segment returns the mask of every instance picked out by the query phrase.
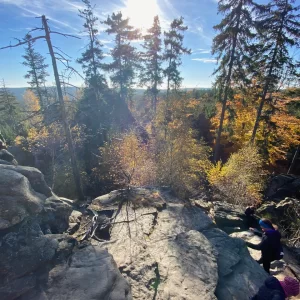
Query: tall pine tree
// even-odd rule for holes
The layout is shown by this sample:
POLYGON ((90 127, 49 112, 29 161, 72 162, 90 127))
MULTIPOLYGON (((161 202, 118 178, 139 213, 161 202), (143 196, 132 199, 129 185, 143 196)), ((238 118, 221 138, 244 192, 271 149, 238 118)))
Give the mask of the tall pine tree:
POLYGON ((162 48, 161 43, 161 29, 158 15, 154 19, 153 25, 147 32, 147 34, 143 36, 144 42, 142 47, 146 50, 142 55, 144 65, 142 71, 140 81, 141 85, 146 85, 149 93, 150 93, 152 100, 152 109, 155 115, 156 111, 157 99, 159 91, 159 87, 162 83, 163 79, 163 71, 162 67, 163 59, 161 52, 162 48))
POLYGON ((167 93, 172 89, 176 90, 180 87, 182 80, 180 73, 178 69, 181 64, 181 56, 184 54, 191 54, 191 50, 183 46, 184 32, 189 28, 183 25, 183 17, 173 20, 170 27, 171 27, 169 31, 164 33, 165 37, 164 41, 165 47, 164 59, 167 63, 167 68, 163 71, 167 79, 167 93))
POLYGON ((94 89, 95 94, 98 101, 100 97, 100 90, 106 86, 106 81, 104 77, 100 72, 101 69, 103 69, 103 65, 102 61, 104 57, 103 52, 101 48, 103 46, 100 42, 97 36, 99 32, 98 31, 97 26, 98 18, 94 15, 93 11, 94 7, 92 7, 89 0, 82 0, 85 6, 85 9, 79 11, 79 15, 84 21, 84 32, 87 34, 89 41, 85 51, 82 54, 81 58, 76 61, 81 64, 85 74, 88 86, 94 89))
POLYGON ((139 38, 139 31, 130 26, 128 18, 124 19, 121 12, 116 14, 114 13, 110 16, 103 23, 108 26, 107 33, 115 35, 115 46, 113 50, 111 50, 111 55, 113 60, 112 63, 106 64, 105 69, 113 74, 110 78, 114 86, 119 88, 119 92, 120 98, 124 103, 130 93, 131 88, 134 82, 135 72, 139 62, 139 58, 135 48, 129 42, 139 38))
POLYGON ((34 50, 34 43, 30 35, 26 35, 25 39, 27 42, 27 46, 25 49, 25 55, 22 56, 25 60, 22 64, 29 68, 24 78, 29 79, 28 83, 36 95, 38 97, 41 109, 43 110, 45 106, 49 105, 48 100, 47 89, 45 85, 46 83, 46 77, 50 75, 47 72, 48 64, 45 63, 45 58, 40 54, 34 50))
POLYGON ((243 72, 244 63, 250 59, 247 55, 248 48, 253 37, 252 26, 253 23, 251 14, 252 0, 234 0, 230 1, 224 0, 220 0, 218 7, 219 13, 224 14, 224 17, 220 23, 214 27, 220 33, 214 38, 213 43, 212 54, 216 54, 220 64, 215 73, 222 77, 226 77, 224 79, 219 81, 223 85, 218 89, 222 90, 222 108, 216 140, 214 160, 218 162, 220 154, 220 142, 227 102, 231 90, 232 80, 240 77, 239 80, 245 79, 243 72))
POLYGON ((288 68, 290 75, 296 74, 296 65, 291 56, 291 48, 299 46, 300 22, 299 7, 294 6, 295 0, 274 0, 266 5, 256 5, 256 12, 257 16, 256 23, 256 27, 259 34, 258 38, 260 42, 257 44, 258 58, 257 65, 262 66, 261 70, 263 79, 261 83, 263 89, 259 106, 257 112, 256 121, 253 130, 251 140, 253 142, 255 138, 263 111, 263 108, 268 94, 273 92, 280 81, 286 76, 285 69, 288 68))

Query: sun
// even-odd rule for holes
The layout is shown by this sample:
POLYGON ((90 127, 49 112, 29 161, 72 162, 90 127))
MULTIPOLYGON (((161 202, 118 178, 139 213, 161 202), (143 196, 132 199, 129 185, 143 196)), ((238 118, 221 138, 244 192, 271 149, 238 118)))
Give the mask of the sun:
POLYGON ((160 15, 160 10, 156 0, 125 0, 126 6, 124 10, 124 14, 125 16, 130 18, 130 25, 131 25, 139 29, 144 33, 152 26, 154 17, 157 15, 160 15))

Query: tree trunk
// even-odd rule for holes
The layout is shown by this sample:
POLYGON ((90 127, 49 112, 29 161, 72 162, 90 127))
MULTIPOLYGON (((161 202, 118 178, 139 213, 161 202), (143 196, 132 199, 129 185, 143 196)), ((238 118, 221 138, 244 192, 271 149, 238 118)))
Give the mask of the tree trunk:
MULTIPOLYGON (((279 41, 279 35, 281 35, 283 28, 284 23, 284 19, 282 16, 281 25, 279 30, 277 33, 277 39, 270 67, 267 77, 263 92, 262 98, 259 106, 257 111, 257 115, 255 123, 252 134, 250 143, 252 144, 254 142, 255 138, 258 128, 261 115, 262 111, 265 101, 267 93, 269 88, 270 80, 273 70, 279 45, 281 42, 281 38, 279 41)), ((288 2, 286 0, 286 8, 287 6, 288 2)))
POLYGON ((231 80, 232 71, 235 53, 237 41, 238 32, 239 28, 241 12, 243 1, 240 1, 238 12, 238 19, 237 24, 235 28, 235 36, 234 36, 232 49, 230 57, 230 61, 227 75, 225 85, 224 98, 222 102, 222 110, 220 118, 220 122, 216 140, 214 159, 215 163, 219 160, 220 154, 220 145, 221 135, 223 128, 223 124, 225 115, 226 107, 228 96, 229 88, 231 80))
POLYGON ((293 159, 289 168, 287 174, 290 174, 294 167, 296 163, 298 155, 299 155, 300 150, 300 146, 298 145, 295 153, 293 157, 293 159))
POLYGON ((84 197, 82 189, 81 180, 77 164, 71 133, 67 118, 66 110, 64 102, 62 90, 58 71, 55 57, 50 37, 49 29, 46 18, 43 14, 42 21, 45 32, 46 39, 49 51, 51 57, 54 74, 56 85, 61 111, 62 120, 67 141, 69 153, 70 154, 71 162, 73 173, 74 181, 76 186, 78 199, 80 201, 84 200, 84 197))

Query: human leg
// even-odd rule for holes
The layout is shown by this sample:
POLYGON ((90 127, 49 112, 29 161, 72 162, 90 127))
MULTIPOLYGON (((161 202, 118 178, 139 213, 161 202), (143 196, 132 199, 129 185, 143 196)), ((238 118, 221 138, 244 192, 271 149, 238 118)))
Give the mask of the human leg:
POLYGON ((270 274, 270 268, 271 264, 270 260, 264 260, 266 259, 262 260, 263 267, 265 271, 269 274, 270 274))

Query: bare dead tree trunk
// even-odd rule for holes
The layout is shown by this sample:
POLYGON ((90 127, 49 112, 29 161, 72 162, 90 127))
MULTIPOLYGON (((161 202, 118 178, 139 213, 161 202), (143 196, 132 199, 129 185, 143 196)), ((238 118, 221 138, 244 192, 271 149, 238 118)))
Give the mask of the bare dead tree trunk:
POLYGON ((290 174, 294 167, 296 163, 296 161, 298 157, 300 150, 300 146, 298 145, 295 153, 293 157, 293 159, 289 168, 287 174, 290 174))
POLYGON ((60 104, 62 120, 64 129, 66 136, 71 162, 74 180, 76 186, 78 199, 80 201, 84 200, 84 197, 82 189, 81 180, 79 172, 76 158, 71 134, 70 129, 67 118, 66 110, 64 102, 62 90, 60 81, 59 76, 56 60, 51 41, 49 28, 46 17, 43 14, 42 21, 45 32, 45 36, 52 61, 52 63, 57 90, 58 98, 60 104))

